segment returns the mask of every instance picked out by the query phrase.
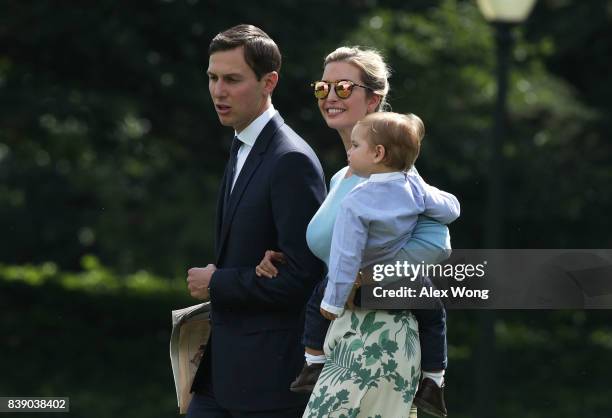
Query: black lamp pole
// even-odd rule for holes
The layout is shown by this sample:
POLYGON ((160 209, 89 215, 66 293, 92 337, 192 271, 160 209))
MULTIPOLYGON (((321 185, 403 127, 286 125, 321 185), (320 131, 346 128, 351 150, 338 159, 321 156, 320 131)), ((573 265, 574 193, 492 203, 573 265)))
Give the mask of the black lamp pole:
MULTIPOLYGON (((512 44, 512 24, 503 22, 492 22, 496 30, 497 61, 496 65, 497 93, 494 114, 494 125, 489 143, 488 176, 488 183, 484 243, 484 249, 498 249, 503 247, 504 195, 504 169, 503 146, 507 131, 507 100, 509 67, 512 44)), ((477 352, 475 418, 492 418, 496 416, 496 378, 495 374, 496 354, 494 326, 496 315, 494 310, 480 311, 479 319, 481 332, 477 352)))
POLYGON ((504 176, 503 145, 507 130, 507 102, 508 78, 510 55, 512 44, 512 24, 503 22, 494 22, 493 24, 496 29, 497 63, 496 75, 497 79, 497 94, 495 108, 493 133, 490 142, 488 196, 485 228, 484 247, 490 249, 496 249, 502 247, 503 236, 504 190, 504 176))
MULTIPOLYGON (((508 78, 512 46, 512 26, 524 21, 535 4, 536 0, 477 0, 478 6, 486 19, 492 23, 495 29, 497 56, 497 94, 494 115, 494 123, 489 145, 487 196, 484 233, 484 249, 499 249, 504 247, 504 169, 503 146, 507 133, 507 106, 508 78)), ((495 366, 497 360, 495 330, 496 310, 485 310, 478 313, 478 317, 481 333, 474 357, 475 363, 475 397, 473 418, 496 418, 496 375, 495 366)), ((488 254, 489 259, 497 256, 494 254, 488 254)))

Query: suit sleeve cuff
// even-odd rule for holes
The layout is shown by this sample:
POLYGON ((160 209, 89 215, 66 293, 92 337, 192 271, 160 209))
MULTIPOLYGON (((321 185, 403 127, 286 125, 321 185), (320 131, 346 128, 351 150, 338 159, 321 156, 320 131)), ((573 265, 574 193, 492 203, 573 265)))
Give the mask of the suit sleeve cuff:
POLYGON ((211 301, 212 303, 212 295, 215 281, 215 277, 218 273, 220 274, 222 270, 217 268, 213 273, 209 282, 208 289, 209 294, 209 298, 211 301))

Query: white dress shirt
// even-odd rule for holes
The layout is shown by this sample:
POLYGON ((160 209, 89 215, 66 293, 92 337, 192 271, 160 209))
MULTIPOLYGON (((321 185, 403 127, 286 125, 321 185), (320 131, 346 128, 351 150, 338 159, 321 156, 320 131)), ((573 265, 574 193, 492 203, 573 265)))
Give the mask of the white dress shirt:
POLYGON ((259 135, 268 122, 278 113, 272 104, 271 104, 269 108, 265 111, 243 130, 240 133, 236 132, 235 135, 242 143, 238 151, 237 156, 236 168, 232 183, 232 191, 236 181, 245 162, 259 135))

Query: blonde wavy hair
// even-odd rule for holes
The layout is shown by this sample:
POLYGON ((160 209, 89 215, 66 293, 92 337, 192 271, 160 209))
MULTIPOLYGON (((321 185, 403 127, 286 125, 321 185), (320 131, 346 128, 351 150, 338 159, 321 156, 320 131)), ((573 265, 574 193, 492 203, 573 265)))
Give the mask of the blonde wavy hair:
POLYGON ((328 54, 324 61, 324 67, 331 62, 345 62, 355 65, 361 72, 362 83, 371 90, 371 94, 376 94, 382 98, 376 109, 377 112, 391 110, 386 98, 390 88, 388 80, 391 72, 382 55, 379 51, 371 48, 366 49, 359 46, 342 46, 328 54))

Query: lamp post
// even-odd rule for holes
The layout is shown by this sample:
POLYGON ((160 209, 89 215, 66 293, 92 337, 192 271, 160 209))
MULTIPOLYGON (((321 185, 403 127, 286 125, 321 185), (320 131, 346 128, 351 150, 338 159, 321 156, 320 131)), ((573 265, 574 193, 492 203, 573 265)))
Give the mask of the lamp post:
POLYGON ((491 22, 496 29, 497 63, 496 71, 497 85, 497 95, 495 104, 493 133, 489 145, 489 176, 487 197, 484 248, 495 249, 502 247, 503 235, 503 162, 502 149, 506 131, 507 111, 507 98, 509 63, 513 39, 511 31, 512 27, 521 23, 526 19, 535 4, 536 0, 477 0, 478 6, 487 21, 491 22))
MULTIPOLYGON (((525 20, 535 4, 536 0, 477 0, 478 6, 487 21, 491 22, 496 30, 497 63, 496 67, 497 91, 494 114, 494 124, 489 144, 489 152, 488 183, 484 241, 484 249, 498 249, 503 247, 503 158, 502 149, 507 127, 507 97, 509 64, 512 46, 512 27, 519 24, 525 20)), ((475 389, 474 416, 478 418, 495 417, 495 365, 496 361, 494 327, 496 311, 488 310, 480 313, 479 318, 481 334, 477 350, 475 377, 476 381, 475 389)))

